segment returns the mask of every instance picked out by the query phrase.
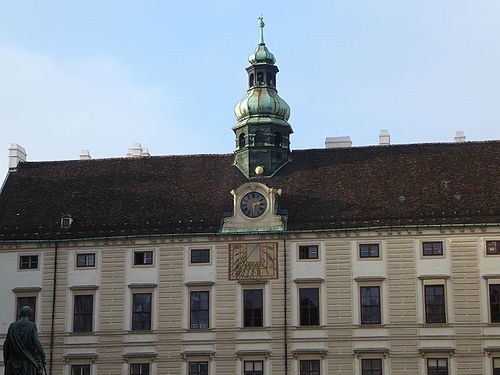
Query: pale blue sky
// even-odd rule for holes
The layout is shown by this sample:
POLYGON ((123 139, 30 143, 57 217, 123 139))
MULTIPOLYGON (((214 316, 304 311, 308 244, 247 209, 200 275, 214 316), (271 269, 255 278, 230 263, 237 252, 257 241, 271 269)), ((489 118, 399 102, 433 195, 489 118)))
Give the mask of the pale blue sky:
POLYGON ((377 144, 380 129, 389 128, 392 143, 451 142, 456 130, 464 130, 468 140, 499 139, 500 132, 500 0, 423 0, 265 1, 215 0, 153 1, 97 0, 77 1, 33 0, 14 1, 0 0, 0 181, 6 173, 8 144, 15 141, 27 148, 29 160, 77 159, 80 149, 89 149, 94 158, 124 156, 132 143, 139 142, 154 155, 198 153, 228 153, 233 151, 234 104, 245 94, 247 57, 258 43, 257 17, 262 13, 266 22, 265 37, 267 46, 277 59, 279 94, 291 105, 292 145, 294 149, 324 147, 325 136, 350 135, 354 146, 377 144))

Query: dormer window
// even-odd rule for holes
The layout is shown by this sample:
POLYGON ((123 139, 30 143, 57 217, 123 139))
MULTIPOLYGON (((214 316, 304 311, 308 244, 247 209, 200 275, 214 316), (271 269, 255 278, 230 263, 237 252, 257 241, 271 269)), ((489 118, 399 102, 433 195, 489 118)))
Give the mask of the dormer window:
POLYGON ((238 144, 240 148, 245 147, 246 143, 246 137, 245 133, 241 133, 239 136, 238 144))
POLYGON ((261 86, 265 85, 264 74, 263 72, 257 72, 257 85, 261 86))
POLYGON ((68 229, 70 228, 73 221, 74 220, 70 217, 64 217, 62 218, 61 219, 61 228, 64 229, 68 229))
POLYGON ((255 77, 253 73, 252 72, 249 76, 249 87, 253 87, 254 85, 254 79, 255 77))

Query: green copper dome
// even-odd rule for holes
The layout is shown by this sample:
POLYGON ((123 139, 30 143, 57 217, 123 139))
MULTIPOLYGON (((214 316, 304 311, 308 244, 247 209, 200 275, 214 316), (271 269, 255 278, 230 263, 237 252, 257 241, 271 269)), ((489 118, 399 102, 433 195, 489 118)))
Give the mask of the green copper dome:
POLYGON ((258 45, 255 51, 250 55, 248 59, 251 64, 263 64, 261 63, 270 64, 275 64, 276 60, 273 54, 269 51, 265 45, 264 41, 263 32, 263 28, 265 25, 261 16, 260 18, 259 16, 258 23, 260 30, 260 40, 258 45))
POLYGON ((238 121, 239 122, 251 117, 272 117, 286 121, 290 118, 290 107, 283 99, 279 97, 275 89, 255 87, 248 90, 245 96, 235 107, 235 114, 238 121))

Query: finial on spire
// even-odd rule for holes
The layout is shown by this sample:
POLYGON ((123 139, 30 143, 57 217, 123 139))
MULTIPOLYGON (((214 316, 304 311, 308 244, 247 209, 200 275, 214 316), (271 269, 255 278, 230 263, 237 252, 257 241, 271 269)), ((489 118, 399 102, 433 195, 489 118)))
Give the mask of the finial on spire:
POLYGON ((260 29, 260 39, 259 44, 265 45, 264 40, 263 29, 265 25, 262 15, 258 18, 258 25, 260 29))

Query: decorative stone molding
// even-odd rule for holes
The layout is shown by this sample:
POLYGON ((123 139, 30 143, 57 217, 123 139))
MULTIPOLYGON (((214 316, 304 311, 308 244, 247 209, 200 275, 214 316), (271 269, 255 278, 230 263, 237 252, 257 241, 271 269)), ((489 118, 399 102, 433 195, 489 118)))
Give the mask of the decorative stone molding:
POLYGON ((311 283, 322 283, 325 281, 324 278, 318 277, 316 278, 296 278, 294 279, 294 283, 298 284, 311 283))
POLYGON ((323 360, 327 355, 329 350, 322 348, 304 348, 302 349, 298 349, 292 350, 292 354, 294 358, 295 359, 296 359, 301 356, 306 355, 312 354, 315 355, 320 355, 323 360))
POLYGON ((449 357, 453 357, 455 353, 455 348, 449 347, 434 347, 430 348, 420 348, 418 349, 419 353, 422 358, 426 357, 429 354, 443 353, 449 356, 449 357))
POLYGON ((77 360, 90 360, 92 364, 96 362, 98 358, 98 354, 95 352, 90 352, 88 353, 67 353, 63 355, 63 359, 66 364, 67 364, 72 361, 77 360))
POLYGON ((358 276, 354 278, 354 281, 359 282, 378 282, 385 281, 386 279, 385 277, 381 276, 358 276))
POLYGON ((211 350, 185 350, 180 354, 183 361, 185 361, 190 357, 206 357, 211 361, 214 357, 215 359, 216 352, 211 350))
POLYGON ((492 355, 493 354, 500 353, 500 347, 486 347, 485 349, 484 347, 484 352, 487 357, 491 357, 492 355))
POLYGON ((43 289, 39 287, 17 287, 12 289, 14 293, 32 292, 39 292, 43 289))
POLYGON ((68 288, 72 291, 89 290, 96 290, 100 287, 97 285, 75 285, 68 288))
POLYGON ((128 364, 129 364, 131 360, 143 358, 148 358, 151 362, 155 362, 157 357, 157 353, 153 352, 129 352, 131 353, 126 353, 122 354, 122 359, 128 364))
POLYGON ((390 351, 388 348, 382 347, 380 348, 362 348, 354 349, 353 352, 353 357, 356 358, 356 359, 365 354, 367 355, 372 354, 376 354, 381 356, 385 359, 386 358, 390 355, 390 351))
POLYGON ((248 349, 250 350, 238 350, 236 353, 238 360, 242 360, 246 357, 251 356, 262 356, 264 357, 266 361, 270 358, 271 351, 267 349, 259 350, 254 350, 248 349))
POLYGON ((215 284, 215 282, 213 281, 189 281, 184 284, 188 287, 205 286, 211 286, 215 284))
POLYGON ((129 285, 128 283, 128 288, 132 289, 141 288, 155 288, 158 286, 157 283, 130 283, 129 285))
POLYGON ((445 274, 434 274, 432 275, 422 275, 418 276, 418 279, 421 280, 445 280, 450 279, 450 276, 445 274))

